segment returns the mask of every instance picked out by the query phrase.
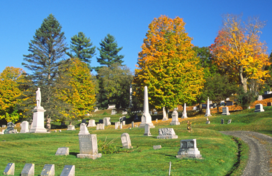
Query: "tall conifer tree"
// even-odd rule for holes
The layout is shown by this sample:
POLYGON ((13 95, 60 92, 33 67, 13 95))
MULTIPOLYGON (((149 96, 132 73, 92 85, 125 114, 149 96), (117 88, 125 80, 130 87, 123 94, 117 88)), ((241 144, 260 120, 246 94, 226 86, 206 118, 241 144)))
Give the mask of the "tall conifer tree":
POLYGON ((88 64, 92 63, 90 59, 94 56, 95 52, 95 45, 93 48, 92 45, 90 38, 87 38, 83 32, 79 32, 78 35, 74 35, 71 39, 70 50, 71 50, 70 54, 68 51, 67 54, 68 56, 72 58, 78 58, 82 61, 88 64))
POLYGON ((63 102, 56 98, 55 94, 57 89, 63 88, 64 84, 60 83, 57 78, 61 75, 64 69, 59 69, 61 65, 63 67, 67 62, 64 58, 67 48, 67 44, 65 43, 65 39, 64 32, 61 31, 61 26, 54 16, 51 13, 43 22, 40 28, 36 30, 36 32, 33 38, 29 44, 29 50, 30 54, 24 56, 24 62, 21 64, 30 70, 30 74, 26 76, 33 84, 32 88, 29 89, 29 91, 24 93, 26 97, 27 96, 32 97, 27 99, 29 103, 25 103, 28 105, 29 114, 35 105, 35 101, 33 95, 38 87, 40 87, 42 96, 42 100, 41 105, 46 109, 45 116, 49 126, 47 126, 50 130, 50 124, 51 118, 61 118, 62 116, 61 112, 64 108, 69 109, 66 103, 63 102))

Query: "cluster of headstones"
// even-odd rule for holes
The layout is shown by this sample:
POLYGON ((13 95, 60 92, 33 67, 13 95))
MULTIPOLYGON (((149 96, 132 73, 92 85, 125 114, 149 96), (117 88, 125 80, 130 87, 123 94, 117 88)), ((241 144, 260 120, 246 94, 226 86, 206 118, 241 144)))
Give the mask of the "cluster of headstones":
MULTIPOLYGON (((21 176, 34 176, 35 168, 35 164, 31 163, 26 163, 22 171, 21 172, 21 176)), ((55 174, 55 165, 53 164, 45 164, 40 175, 41 176, 54 176, 55 174)), ((75 176, 75 165, 65 165, 60 176, 75 176)), ((3 173, 3 175, 14 175, 15 169, 15 163, 8 163, 3 173)))

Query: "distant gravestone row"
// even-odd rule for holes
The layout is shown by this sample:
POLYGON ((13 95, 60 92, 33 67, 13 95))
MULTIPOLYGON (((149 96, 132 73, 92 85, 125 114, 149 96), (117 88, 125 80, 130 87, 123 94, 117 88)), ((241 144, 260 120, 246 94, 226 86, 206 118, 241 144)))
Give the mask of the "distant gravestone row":
MULTIPOLYGON (((31 163, 26 163, 20 175, 23 176, 34 176, 35 172, 35 164, 31 163)), ((53 164, 45 164, 40 175, 41 176, 55 176, 55 165, 53 164)), ((65 165, 60 176, 75 176, 75 165, 65 165)), ((15 163, 8 163, 3 173, 3 175, 14 175, 15 171, 15 163)))

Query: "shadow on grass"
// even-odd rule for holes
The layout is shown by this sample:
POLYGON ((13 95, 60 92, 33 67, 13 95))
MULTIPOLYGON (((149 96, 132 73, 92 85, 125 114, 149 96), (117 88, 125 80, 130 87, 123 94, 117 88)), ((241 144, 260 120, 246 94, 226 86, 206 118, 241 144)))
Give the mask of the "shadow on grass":
POLYGON ((69 155, 73 155, 73 156, 77 157, 77 154, 80 154, 75 152, 70 152, 69 155))

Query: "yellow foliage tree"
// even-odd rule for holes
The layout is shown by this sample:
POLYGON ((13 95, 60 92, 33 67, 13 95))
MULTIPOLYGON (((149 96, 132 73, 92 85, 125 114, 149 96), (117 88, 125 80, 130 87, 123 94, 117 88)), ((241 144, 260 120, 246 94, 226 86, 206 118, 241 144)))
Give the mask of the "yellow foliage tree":
POLYGON ((0 119, 4 119, 8 122, 15 122, 19 120, 20 114, 16 108, 16 104, 18 104, 20 100, 18 98, 21 94, 22 93, 18 86, 18 81, 22 79, 23 77, 22 75, 24 71, 20 68, 8 67, 6 67, 0 75, 0 119))
POLYGON ((84 118, 85 115, 91 112, 94 108, 95 100, 96 102, 95 95, 95 86, 92 81, 91 78, 91 74, 87 64, 81 61, 77 58, 76 59, 72 58, 71 58, 69 62, 69 65, 68 70, 66 73, 69 78, 70 78, 67 82, 67 83, 70 87, 71 88, 66 88, 59 90, 58 89, 58 94, 59 98, 66 102, 66 103, 71 104, 73 108, 68 112, 62 112, 63 115, 69 119, 80 118, 84 118))
POLYGON ((185 31, 185 24, 182 18, 177 17, 172 19, 165 16, 161 16, 153 20, 150 25, 142 46, 142 50, 138 55, 138 69, 135 70, 135 75, 133 83, 136 88, 134 94, 138 95, 141 100, 144 86, 148 86, 149 102, 152 105, 156 108, 166 107, 167 110, 175 107, 180 104, 193 102, 200 93, 200 89, 202 88, 205 81, 203 78, 203 68, 200 67, 199 60, 195 52, 192 48, 191 39, 185 31))
POLYGON ((219 31, 218 35, 215 40, 214 44, 210 45, 210 50, 213 56, 214 61, 222 72, 228 74, 230 78, 231 78, 240 84, 243 88, 246 93, 247 89, 247 84, 249 79, 257 80, 261 82, 269 76, 269 71, 264 69, 264 67, 270 65, 269 59, 266 50, 267 48, 264 43, 260 42, 259 34, 261 29, 264 25, 258 19, 250 20, 247 24, 243 26, 239 17, 232 15, 227 15, 223 22, 223 28, 219 31))

